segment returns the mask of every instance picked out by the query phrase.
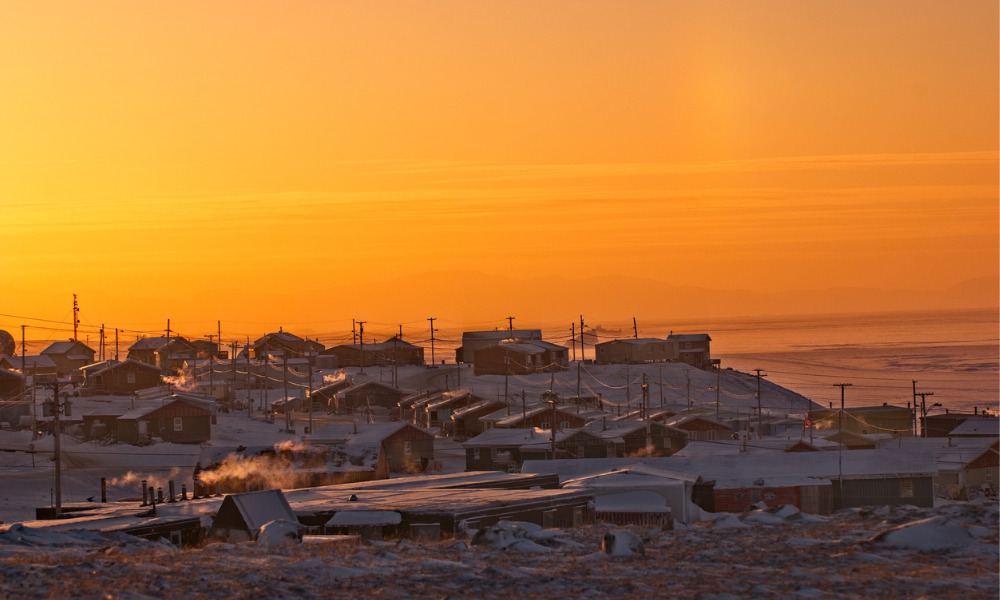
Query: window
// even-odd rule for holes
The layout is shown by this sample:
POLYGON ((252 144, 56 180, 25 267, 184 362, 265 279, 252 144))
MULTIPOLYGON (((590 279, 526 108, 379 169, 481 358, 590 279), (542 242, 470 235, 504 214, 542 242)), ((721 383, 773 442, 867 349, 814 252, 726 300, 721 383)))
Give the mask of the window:
POLYGON ((559 428, 565 430, 570 428, 570 425, 568 421, 560 421, 559 428))
POLYGON ((173 420, 173 429, 175 432, 179 432, 183 430, 183 418, 179 417, 175 417, 173 420))
POLYGON ((473 456, 474 460, 479 461, 481 458, 481 449, 479 448, 474 448, 473 451, 473 456))
POLYGON ((410 441, 404 441, 404 454, 409 455, 412 453, 412 442, 410 441))
POLYGON ((912 498, 914 495, 913 479, 901 479, 899 482, 899 494, 901 498, 912 498))
POLYGON ((132 384, 136 383, 136 375, 134 372, 130 372, 128 373, 127 374, 127 383, 132 384))
POLYGON ((540 427, 542 429, 549 429, 551 428, 551 424, 548 422, 541 422, 540 427))

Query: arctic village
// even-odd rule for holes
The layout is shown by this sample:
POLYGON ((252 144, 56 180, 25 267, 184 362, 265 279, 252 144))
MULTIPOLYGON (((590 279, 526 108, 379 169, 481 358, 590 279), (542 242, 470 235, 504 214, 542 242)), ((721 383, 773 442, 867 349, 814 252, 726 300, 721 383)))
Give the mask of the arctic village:
MULTIPOLYGON (((921 572, 905 589, 991 597, 997 586, 998 419, 987 407, 961 415, 938 408, 916 389, 907 406, 821 406, 760 376, 724 368, 712 357, 709 333, 691 333, 652 338, 582 327, 566 346, 546 341, 538 328, 464 332, 458 348, 424 348, 400 337, 366 341, 363 321, 355 324, 352 343, 330 346, 281 330, 226 348, 213 339, 193 340, 171 333, 138 339, 123 352, 102 342, 96 350, 77 340, 58 342, 31 356, 4 331, 0 359, 0 442, 9 489, 0 543, 11 548, 69 549, 73 563, 86 548, 142 548, 174 558, 215 549, 266 548, 263 552, 339 552, 339 571, 325 575, 359 592, 387 585, 384 568, 362 568, 357 561, 389 553, 396 569, 404 569, 403 548, 434 548, 411 567, 426 570, 427 560, 450 561, 445 570, 474 568, 480 583, 500 579, 534 580, 528 566, 490 574, 491 561, 469 555, 475 549, 534 557, 548 553, 622 560, 677 564, 679 548, 709 553, 712 565, 748 562, 690 537, 717 530, 728 540, 752 535, 751 555, 796 538, 796 553, 816 553, 823 539, 834 547, 817 569, 855 590, 885 576, 878 564, 898 560, 921 572), (784 529, 818 527, 818 540, 784 529), (907 553, 939 561, 935 569, 917 564, 907 553), (845 558, 844 544, 861 544, 864 550, 845 558), (830 532, 853 520, 853 534, 830 532), (871 558, 878 546, 891 558, 871 558)), ((789 588, 815 598, 816 587, 783 575, 781 585, 762 568, 759 577, 741 576, 745 590, 768 596, 789 588)), ((545 566, 552 578, 573 566, 545 566)), ((632 572, 629 585, 642 586, 643 575, 632 572)), ((555 596, 577 596, 570 589, 555 588, 555 596)), ((635 597, 657 597, 654 587, 635 597)), ((330 565, 305 561, 303 569, 330 565)))

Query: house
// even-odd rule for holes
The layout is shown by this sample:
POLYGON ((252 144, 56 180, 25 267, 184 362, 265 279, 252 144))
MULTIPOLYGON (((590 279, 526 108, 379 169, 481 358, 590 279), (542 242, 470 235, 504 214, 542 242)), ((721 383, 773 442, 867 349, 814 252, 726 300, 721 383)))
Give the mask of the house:
POLYGON ((161 371, 158 367, 131 359, 123 361, 109 360, 91 364, 86 366, 81 369, 84 381, 81 393, 85 395, 129 395, 143 389, 154 387, 161 383, 161 371))
POLYGON ((0 401, 7 401, 16 400, 25 390, 25 375, 9 369, 0 368, 0 401))
POLYGON ((23 417, 29 417, 32 413, 31 390, 25 387, 26 377, 22 374, 6 369, 0 369, 0 423, 12 426, 20 425, 23 417))
MULTIPOLYGON (((684 522, 696 520, 698 512, 691 501, 695 486, 700 480, 699 475, 640 464, 623 468, 612 468, 606 471, 562 481, 561 487, 567 489, 579 489, 594 493, 598 518, 602 513, 629 512, 633 518, 636 513, 650 513, 658 515, 662 506, 668 507, 671 517, 684 522), (623 509, 623 504, 629 508, 623 509)), ((615 521, 614 517, 607 515, 604 520, 615 521)), ((624 525, 645 523, 615 522, 624 525)))
POLYGON ((671 334, 667 338, 667 342, 674 345, 676 360, 700 369, 707 369, 712 365, 710 349, 711 337, 707 334, 671 334))
POLYGON ((687 433, 688 441, 707 441, 728 440, 732 438, 732 431, 727 425, 708 418, 696 415, 678 415, 664 421, 664 424, 687 433))
POLYGON ((540 329, 510 329, 506 330, 462 332, 462 345, 456 349, 456 363, 475 363, 475 355, 480 349, 495 345, 505 341, 520 342, 542 341, 542 334, 540 329))
POLYGON ((27 355, 23 357, 12 355, 0 355, 0 368, 19 372, 27 376, 33 376, 37 375, 42 376, 57 375, 58 369, 57 365, 50 356, 42 355, 27 355))
POLYGON ((337 367, 390 366, 394 365, 399 366, 424 365, 424 349, 403 340, 396 336, 389 340, 377 343, 355 344, 342 344, 321 351, 320 356, 330 356, 335 357, 337 367))
POLYGON ((399 402, 407 393, 392 386, 376 382, 366 382, 353 385, 336 393, 333 398, 333 403, 329 410, 337 415, 359 413, 371 413, 375 409, 379 409, 395 420, 399 420, 399 402))
POLYGON ((190 340, 190 344, 194 347, 195 351, 194 360, 207 361, 210 357, 217 359, 221 358, 224 359, 228 358, 228 352, 223 350, 220 354, 219 344, 212 340, 190 340))
POLYGON ((346 377, 337 381, 326 384, 312 392, 311 397, 314 407, 320 407, 329 410, 332 405, 333 399, 336 393, 351 386, 351 382, 346 377))
POLYGON ((664 339, 652 338, 637 338, 633 339, 620 339, 596 344, 595 349, 597 364, 622 364, 629 363, 662 362, 677 359, 676 345, 664 339))
POLYGON ((163 400, 162 406, 144 407, 128 411, 116 419, 119 442, 140 445, 151 442, 154 436, 171 443, 201 443, 211 440, 212 409, 208 403, 176 394, 163 400))
POLYGON ((995 438, 1000 436, 1000 421, 995 417, 982 416, 978 417, 973 417, 966 419, 949 433, 949 437, 958 438, 995 438))
POLYGON ((568 369, 568 359, 569 351, 566 347, 539 340, 538 341, 501 343, 479 349, 475 352, 474 371, 475 375, 490 374, 502 375, 506 374, 517 375, 564 370, 568 369))
POLYGON ((842 445, 846 449, 853 450, 882 448, 894 439, 892 435, 888 434, 869 434, 869 435, 854 433, 845 429, 844 431, 838 431, 821 437, 821 439, 831 443, 842 445))
MULTIPOLYGON (((525 459, 525 454, 534 454, 536 459, 550 458, 552 445, 551 431, 537 428, 512 428, 510 429, 490 429, 462 444, 466 454, 466 471, 486 471, 497 470, 517 472, 525 459)), ((575 432, 562 432, 561 437, 565 439, 575 433, 575 432)), ((557 432, 557 441, 561 438, 557 432)))
POLYGON ((254 341, 251 347, 254 358, 268 357, 273 359, 282 357, 291 358, 307 358, 311 362, 325 349, 324 345, 316 341, 303 338, 279 329, 279 332, 266 334, 262 337, 254 341))
POLYGON ((298 524, 298 519, 280 489, 270 489, 243 493, 229 494, 223 500, 209 530, 208 538, 233 542, 254 540, 265 525, 273 521, 283 521, 298 524))
POLYGON ((909 505, 928 507, 935 505, 933 479, 937 472, 937 463, 932 451, 922 450, 886 449, 845 452, 774 452, 758 454, 750 453, 684 458, 675 457, 611 459, 588 461, 560 460, 526 462, 522 466, 522 473, 558 474, 561 481, 593 474, 642 465, 697 475, 700 479, 693 492, 692 500, 707 512, 730 511, 740 512, 758 501, 770 506, 790 504, 805 512, 822 514, 844 508, 890 505, 909 505))
POLYGON ((178 336, 170 337, 153 337, 140 339, 128 349, 127 358, 136 361, 159 367, 164 374, 174 375, 182 369, 185 361, 193 360, 197 355, 198 351, 195 346, 182 337, 178 336))
POLYGON ((59 375, 76 375, 79 368, 94 362, 96 352, 85 344, 75 340, 60 342, 54 342, 41 352, 42 355, 50 357, 55 364, 59 375))
POLYGON ((388 462, 389 471, 396 473, 413 473, 426 471, 434 460, 434 434, 408 423, 399 422, 395 423, 362 424, 358 423, 339 423, 327 425, 318 429, 315 434, 304 439, 307 444, 329 447, 347 446, 356 448, 364 446, 384 454, 388 462))
POLYGON ((845 408, 842 419, 839 409, 829 409, 811 410, 808 417, 813 423, 813 427, 818 430, 838 430, 842 427, 845 431, 864 435, 886 433, 896 437, 911 436, 913 427, 913 414, 910 408, 893 406, 886 403, 880 406, 866 406, 845 408))
POLYGON ((639 456, 669 456, 683 449, 688 443, 688 432, 668 425, 652 421, 648 423, 636 420, 622 421, 609 421, 602 419, 587 424, 584 429, 592 433, 604 442, 608 452, 602 455, 592 457, 597 458, 639 456))
POLYGON ((501 417, 493 423, 493 427, 506 429, 519 428, 533 428, 550 429, 554 422, 557 430, 567 430, 581 427, 591 420, 589 413, 585 414, 558 405, 540 404, 527 407, 523 410, 512 411, 510 415, 501 417))
POLYGON ((470 393, 459 390, 450 392, 442 392, 429 398, 418 415, 419 425, 426 428, 441 428, 445 434, 453 433, 451 417, 454 411, 481 402, 481 398, 470 393))
POLYGON ((487 398, 452 411, 450 417, 452 424, 451 429, 456 440, 463 441, 480 434, 485 430, 485 423, 481 420, 485 415, 496 413, 507 408, 508 404, 502 399, 487 398))

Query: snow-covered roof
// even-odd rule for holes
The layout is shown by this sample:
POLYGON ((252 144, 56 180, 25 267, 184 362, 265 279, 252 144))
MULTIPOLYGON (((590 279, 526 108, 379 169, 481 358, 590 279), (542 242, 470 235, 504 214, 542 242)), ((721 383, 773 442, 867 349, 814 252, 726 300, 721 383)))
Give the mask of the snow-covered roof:
POLYGON ((752 482, 762 479, 768 481, 808 478, 834 478, 842 476, 858 479, 898 477, 934 476, 937 472, 937 462, 932 452, 888 449, 829 452, 742 454, 686 458, 682 457, 624 458, 576 460, 526 461, 521 468, 523 473, 557 473, 562 480, 610 471, 640 464, 666 469, 695 473, 703 479, 730 482, 752 482))
POLYGON ((1000 436, 1000 419, 992 417, 969 417, 951 431, 948 435, 959 436, 986 436, 991 435, 1000 436))
POLYGON ((463 332, 462 338, 464 342, 468 340, 492 340, 515 339, 533 339, 542 340, 542 334, 540 329, 519 329, 515 330, 503 330, 463 332))
POLYGON ((709 334, 675 334, 671 333, 666 340, 680 342, 698 342, 711 341, 709 334))
POLYGON ((622 338, 596 344, 600 346, 615 344, 645 345, 656 343, 665 343, 667 340, 660 338, 622 338))
POLYGON ((312 444, 340 444, 349 443, 357 445, 377 445, 397 432, 405 428, 410 428, 425 431, 405 422, 393 422, 391 423, 359 424, 351 423, 338 423, 330 424, 318 429, 315 434, 305 438, 306 442, 312 444))
POLYGON ((88 358, 94 355, 96 352, 81 342, 74 340, 54 342, 42 351, 41 354, 58 354, 65 355, 72 351, 85 351, 90 354, 77 354, 81 358, 88 358))
POLYGON ((504 447, 543 444, 550 443, 550 430, 537 428, 527 429, 517 428, 505 429, 500 427, 487 430, 475 437, 468 440, 462 444, 464 448, 487 447, 504 447))

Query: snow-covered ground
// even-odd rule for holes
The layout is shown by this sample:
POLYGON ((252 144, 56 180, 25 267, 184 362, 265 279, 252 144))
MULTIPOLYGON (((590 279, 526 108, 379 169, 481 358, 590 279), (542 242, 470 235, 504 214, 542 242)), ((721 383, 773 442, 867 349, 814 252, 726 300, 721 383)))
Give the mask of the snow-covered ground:
POLYGON ((16 527, 0 535, 0 598, 257 598, 383 597, 388 598, 854 598, 998 598, 998 509, 995 503, 947 503, 931 509, 903 507, 843 511, 828 517, 806 516, 791 508, 724 515, 669 531, 634 529, 628 532, 597 525, 568 530, 543 530, 531 524, 502 523, 470 539, 423 542, 284 541, 277 543, 212 544, 196 549, 179 549, 122 535, 107 537, 94 533, 55 533, 16 527))

